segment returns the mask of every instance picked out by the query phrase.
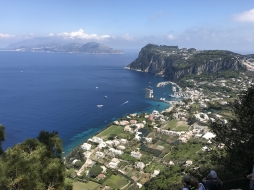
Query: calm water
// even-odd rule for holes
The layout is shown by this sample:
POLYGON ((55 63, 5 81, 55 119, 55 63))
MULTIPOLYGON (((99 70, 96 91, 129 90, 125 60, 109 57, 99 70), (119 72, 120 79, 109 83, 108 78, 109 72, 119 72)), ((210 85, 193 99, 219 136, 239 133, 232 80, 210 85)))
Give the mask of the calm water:
POLYGON ((155 109, 161 111, 169 107, 169 105, 161 102, 152 101, 145 98, 146 93, 144 89, 150 86, 154 88, 154 94, 155 98, 165 97, 169 100, 168 94, 171 94, 170 86, 160 88, 156 88, 156 84, 166 80, 160 77, 155 77, 151 74, 132 71, 123 68, 137 57, 138 52, 134 54, 114 55, 95 55, 73 54, 34 53, 18 52, 0 52, 0 123, 6 127, 6 140, 3 144, 4 149, 23 141, 27 138, 35 138, 41 130, 58 131, 60 136, 63 140, 65 152, 69 152, 73 148, 81 143, 92 135, 103 129, 107 124, 129 113, 145 111, 150 112, 155 109), (97 105, 104 105, 98 109, 97 105))

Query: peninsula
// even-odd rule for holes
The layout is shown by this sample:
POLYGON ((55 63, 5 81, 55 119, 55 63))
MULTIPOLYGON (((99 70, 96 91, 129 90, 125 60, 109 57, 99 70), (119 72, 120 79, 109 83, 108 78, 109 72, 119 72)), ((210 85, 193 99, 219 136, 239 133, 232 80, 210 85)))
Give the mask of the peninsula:
POLYGON ((96 54, 121 54, 125 53, 121 50, 116 50, 112 48, 102 44, 95 42, 89 42, 85 44, 75 43, 76 42, 69 43, 65 43, 61 42, 63 43, 45 43, 34 45, 30 45, 26 44, 24 45, 21 43, 11 44, 8 46, 3 50, 1 51, 13 51, 34 52, 41 52, 60 53, 75 53, 96 54))
POLYGON ((185 48, 179 49, 178 46, 170 46, 149 44, 142 48, 137 59, 127 66, 128 69, 157 74, 167 77, 172 81, 177 81, 184 76, 189 74, 193 74, 198 75, 202 73, 216 73, 222 71, 240 71, 249 70, 254 71, 254 54, 247 55, 243 55, 229 51, 223 50, 205 50, 201 51, 194 48, 185 48))

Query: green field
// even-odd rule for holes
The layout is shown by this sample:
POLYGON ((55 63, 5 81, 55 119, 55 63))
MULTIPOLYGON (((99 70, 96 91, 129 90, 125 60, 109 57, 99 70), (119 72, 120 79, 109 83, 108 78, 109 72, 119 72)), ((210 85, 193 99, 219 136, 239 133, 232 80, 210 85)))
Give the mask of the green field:
POLYGON ((172 120, 167 124, 166 129, 168 129, 176 131, 186 131, 188 128, 189 127, 186 122, 181 121, 174 119, 172 120))
POLYGON ((154 163, 150 163, 147 167, 146 165, 144 172, 148 173, 152 173, 155 171, 153 170, 158 170, 162 171, 163 170, 165 166, 161 164, 154 163))
POLYGON ((172 152, 165 157, 165 160, 169 161, 170 160, 180 160, 184 161, 189 160, 187 159, 194 160, 196 159, 200 156, 196 153, 199 152, 202 147, 202 144, 193 144, 187 143, 185 144, 180 144, 173 148, 172 152))
POLYGON ((113 135, 116 136, 120 133, 123 132, 124 128, 121 126, 115 125, 113 125, 103 131, 99 134, 97 136, 101 138, 106 139, 113 135))
POLYGON ((129 183, 129 181, 120 175, 113 175, 109 177, 103 184, 111 187, 114 189, 119 189, 129 183))
POLYGON ((94 182, 90 181, 86 183, 78 182, 74 182, 73 185, 73 190, 93 190, 99 187, 101 185, 94 182))

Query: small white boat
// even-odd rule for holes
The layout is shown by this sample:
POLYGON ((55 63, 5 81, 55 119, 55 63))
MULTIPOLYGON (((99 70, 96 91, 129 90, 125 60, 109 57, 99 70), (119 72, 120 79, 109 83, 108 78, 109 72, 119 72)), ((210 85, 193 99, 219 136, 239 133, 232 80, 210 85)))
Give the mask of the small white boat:
POLYGON ((107 98, 107 96, 103 96, 106 98, 107 98))
POLYGON ((97 105, 98 108, 100 108, 104 105, 97 105))
POLYGON ((96 88, 98 88, 97 86, 96 88))

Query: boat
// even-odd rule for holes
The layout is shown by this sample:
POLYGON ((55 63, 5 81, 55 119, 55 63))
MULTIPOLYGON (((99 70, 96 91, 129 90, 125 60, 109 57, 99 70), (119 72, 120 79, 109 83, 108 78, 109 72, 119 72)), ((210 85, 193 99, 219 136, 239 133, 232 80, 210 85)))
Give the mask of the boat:
POLYGON ((107 96, 103 96, 106 98, 107 98, 107 96))
POLYGON ((98 108, 100 108, 104 105, 97 105, 98 108))
POLYGON ((176 98, 181 98, 181 96, 176 94, 169 94, 169 97, 176 98))

